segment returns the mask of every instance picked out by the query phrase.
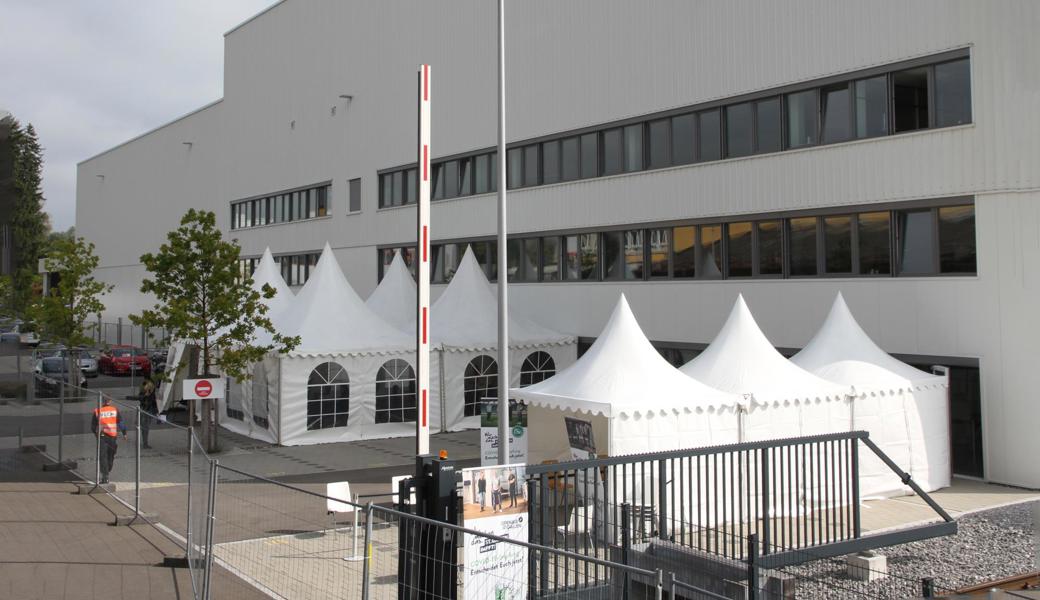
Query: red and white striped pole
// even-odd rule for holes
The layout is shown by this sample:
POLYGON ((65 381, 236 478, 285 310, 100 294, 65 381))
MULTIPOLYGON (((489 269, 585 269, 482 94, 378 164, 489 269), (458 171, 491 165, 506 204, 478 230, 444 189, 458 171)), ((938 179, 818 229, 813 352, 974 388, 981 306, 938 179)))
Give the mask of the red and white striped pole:
POLYGON ((430 199, 432 172, 430 162, 430 66, 425 64, 420 67, 418 75, 418 188, 417 215, 417 255, 415 259, 418 266, 416 337, 417 341, 416 370, 417 398, 419 403, 416 424, 416 455, 429 454, 430 414, 429 405, 430 359, 429 313, 430 301, 430 199))

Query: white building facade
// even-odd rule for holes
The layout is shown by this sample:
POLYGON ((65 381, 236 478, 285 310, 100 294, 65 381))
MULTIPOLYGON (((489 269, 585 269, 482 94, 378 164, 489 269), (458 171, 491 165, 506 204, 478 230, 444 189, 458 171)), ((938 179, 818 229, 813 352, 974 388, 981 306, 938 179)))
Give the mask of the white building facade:
MULTIPOLYGON (((1039 488, 1036 373, 1040 276, 1040 40, 1034 34, 1040 5, 1028 1, 718 2, 599 0, 507 2, 507 81, 510 181, 511 307, 556 330, 595 337, 622 291, 650 339, 678 363, 714 337, 740 292, 772 343, 790 351, 804 346, 822 322, 836 293, 841 290, 857 320, 881 347, 918 366, 950 366, 954 473, 1039 488)), ((375 288, 390 250, 415 246, 414 175, 417 65, 432 64, 435 282, 448 281, 466 243, 473 244, 492 278, 496 208, 491 155, 496 138, 495 3, 460 0, 439 3, 283 0, 225 35, 224 98, 79 164, 76 231, 98 245, 100 278, 117 286, 107 301, 110 318, 142 309, 140 254, 155 250, 189 207, 215 211, 222 229, 241 243, 245 269, 270 246, 291 286, 302 283, 326 240, 361 296, 375 288)))

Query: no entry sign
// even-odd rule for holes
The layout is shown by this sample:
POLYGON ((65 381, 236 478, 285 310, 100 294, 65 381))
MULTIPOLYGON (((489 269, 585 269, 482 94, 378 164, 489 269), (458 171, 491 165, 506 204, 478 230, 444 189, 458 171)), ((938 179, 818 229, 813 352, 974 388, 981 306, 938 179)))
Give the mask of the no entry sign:
POLYGON ((217 398, 224 398, 224 380, 219 378, 208 378, 206 379, 185 379, 183 382, 183 399, 188 400, 195 400, 217 398))

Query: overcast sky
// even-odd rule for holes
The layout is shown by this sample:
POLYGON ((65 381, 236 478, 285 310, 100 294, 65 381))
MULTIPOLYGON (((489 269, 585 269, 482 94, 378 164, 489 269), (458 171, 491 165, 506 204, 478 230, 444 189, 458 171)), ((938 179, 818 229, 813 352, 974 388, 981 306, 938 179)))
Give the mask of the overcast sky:
POLYGON ((46 205, 55 230, 65 230, 75 222, 76 163, 221 97, 223 70, 223 33, 275 2, 265 0, 1 0, 0 9, 0 108, 11 112, 21 123, 32 122, 45 149, 44 186, 46 205))

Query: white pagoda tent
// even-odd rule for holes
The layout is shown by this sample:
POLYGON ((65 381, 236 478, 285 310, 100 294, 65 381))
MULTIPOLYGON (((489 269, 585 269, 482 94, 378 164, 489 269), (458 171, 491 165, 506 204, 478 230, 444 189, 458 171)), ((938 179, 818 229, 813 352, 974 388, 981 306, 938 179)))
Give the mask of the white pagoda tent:
MULTIPOLYGON (((497 397, 498 363, 497 300, 484 273, 468 246, 460 264, 451 281, 432 307, 430 324, 432 348, 436 350, 438 357, 432 368, 440 372, 431 375, 431 387, 440 399, 431 406, 431 429, 451 431, 479 427, 479 416, 483 399, 497 397)), ((509 334, 510 388, 519 385, 524 371, 537 373, 541 376, 560 371, 574 362, 577 354, 576 336, 550 330, 511 311, 508 324, 509 334)))
POLYGON ((366 301, 366 305, 374 312, 396 328, 410 335, 414 335, 416 328, 417 290, 414 279, 403 259, 400 252, 396 252, 391 263, 385 272, 382 280, 366 301))
MULTIPOLYGON (((947 377, 926 373, 896 359, 876 345, 857 322, 839 292, 824 323, 806 347, 791 359, 797 365, 825 379, 854 388, 852 428, 869 431, 872 440, 899 466, 910 473, 914 480, 928 492, 950 485, 950 445, 947 377)), ((871 453, 861 451, 861 488, 864 496, 877 495, 885 496, 905 490, 891 470, 871 453)))
POLYGON ((738 295, 732 311, 719 333, 704 351, 681 368, 682 372, 707 385, 745 397, 746 418, 742 420, 741 441, 752 441, 850 431, 850 388, 821 378, 792 363, 775 349, 757 325, 742 296, 738 295))
POLYGON ((552 377, 528 387, 510 390, 512 396, 528 404, 529 458, 532 463, 548 459, 570 458, 565 416, 591 422, 597 453, 614 456, 723 444, 737 442, 737 407, 742 397, 711 388, 683 374, 664 359, 646 339, 623 294, 602 332, 590 349, 572 365, 552 377))

